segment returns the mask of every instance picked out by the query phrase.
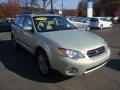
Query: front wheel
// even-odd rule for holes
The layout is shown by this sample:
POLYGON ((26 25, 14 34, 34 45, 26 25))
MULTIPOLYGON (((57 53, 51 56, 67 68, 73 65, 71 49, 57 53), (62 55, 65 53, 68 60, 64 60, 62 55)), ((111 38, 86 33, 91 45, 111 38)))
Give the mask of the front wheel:
POLYGON ((51 69, 49 61, 47 56, 45 52, 41 50, 40 52, 39 50, 39 53, 37 57, 38 65, 39 69, 41 74, 47 76, 45 75, 49 75, 51 73, 51 69))
POLYGON ((90 31, 90 26, 87 26, 86 29, 86 31, 90 31))

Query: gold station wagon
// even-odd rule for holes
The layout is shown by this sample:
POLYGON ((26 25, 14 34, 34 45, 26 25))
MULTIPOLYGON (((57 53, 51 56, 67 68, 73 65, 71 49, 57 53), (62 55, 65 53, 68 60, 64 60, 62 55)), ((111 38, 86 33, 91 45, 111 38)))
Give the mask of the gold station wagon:
POLYGON ((38 62, 39 69, 41 73, 41 74, 46 75, 51 74, 52 70, 56 70, 67 76, 74 76, 82 74, 85 74, 95 70, 105 65, 108 61, 110 57, 110 50, 105 41, 100 37, 94 34, 85 31, 79 30, 72 24, 68 21, 67 21, 65 17, 59 15, 53 14, 42 14, 29 13, 25 14, 21 14, 16 16, 15 22, 12 26, 11 37, 13 44, 13 45, 16 49, 19 45, 28 51, 33 55, 35 55, 38 62))

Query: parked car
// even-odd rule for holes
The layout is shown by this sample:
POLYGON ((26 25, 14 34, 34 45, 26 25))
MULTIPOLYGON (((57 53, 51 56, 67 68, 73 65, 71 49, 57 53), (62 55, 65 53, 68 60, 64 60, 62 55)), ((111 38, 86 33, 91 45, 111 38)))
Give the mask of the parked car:
POLYGON ((88 17, 84 17, 83 22, 89 24, 90 26, 90 19, 92 18, 88 17))
POLYGON ((109 16, 106 17, 110 20, 114 17, 109 16))
POLYGON ((15 18, 7 18, 7 19, 10 24, 14 23, 15 18))
POLYGON ((0 32, 3 32, 10 31, 11 27, 10 23, 8 21, 6 18, 0 17, 0 32))
POLYGON ((65 17, 54 14, 36 14, 31 13, 27 14, 23 14, 18 14, 15 20, 15 24, 12 25, 11 38, 14 48, 19 48, 19 46, 23 47, 25 49, 30 53, 35 56, 37 61, 38 61, 38 66, 40 71, 42 75, 49 75, 52 71, 54 69, 60 72, 64 75, 69 76, 74 76, 91 72, 105 65, 108 61, 110 57, 110 50, 105 41, 100 37, 92 33, 81 30, 79 30, 65 18, 65 17))
POLYGON ((116 16, 118 17, 113 17, 112 20, 112 22, 116 24, 116 23, 120 23, 120 17, 116 16))
POLYGON ((94 17, 90 19, 90 26, 93 28, 97 28, 101 29, 106 28, 112 28, 113 27, 113 23, 110 21, 112 20, 110 20, 105 17, 94 17))
POLYGON ((87 23, 83 21, 82 20, 80 17, 67 17, 67 20, 78 28, 82 30, 89 31, 90 31, 90 25, 87 23))

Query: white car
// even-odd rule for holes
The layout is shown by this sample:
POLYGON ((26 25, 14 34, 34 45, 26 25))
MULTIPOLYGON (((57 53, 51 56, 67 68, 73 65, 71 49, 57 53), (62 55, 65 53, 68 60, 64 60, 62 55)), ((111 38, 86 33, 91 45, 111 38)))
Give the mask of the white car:
POLYGON ((82 22, 82 20, 78 17, 67 17, 67 20, 71 23, 78 28, 82 30, 89 31, 91 30, 89 29, 91 29, 89 24, 84 22, 82 22))
POLYGON ((97 28, 101 29, 106 28, 112 28, 113 27, 113 23, 108 19, 105 17, 94 17, 90 19, 90 26, 93 28, 97 28))

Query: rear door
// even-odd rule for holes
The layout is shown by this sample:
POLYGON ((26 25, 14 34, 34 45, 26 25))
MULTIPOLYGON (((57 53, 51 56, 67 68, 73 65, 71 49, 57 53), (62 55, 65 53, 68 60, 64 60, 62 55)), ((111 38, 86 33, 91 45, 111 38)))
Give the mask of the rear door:
POLYGON ((101 22, 104 28, 108 27, 109 23, 105 17, 99 19, 101 19, 101 22))
POLYGON ((37 45, 36 39, 35 38, 35 34, 36 34, 33 29, 33 26, 32 20, 31 17, 27 16, 26 15, 24 22, 23 23, 23 27, 22 32, 20 36, 21 36, 22 43, 24 44, 25 48, 31 52, 33 52, 37 45), (32 29, 30 30, 25 29, 25 27, 31 27, 32 29))
POLYGON ((110 20, 106 18, 107 26, 108 27, 110 27, 112 24, 110 20))
POLYGON ((17 16, 15 20, 15 22, 12 26, 12 31, 14 34, 15 38, 18 43, 22 44, 22 40, 21 37, 23 36, 21 36, 23 32, 23 23, 25 19, 25 16, 17 16))

